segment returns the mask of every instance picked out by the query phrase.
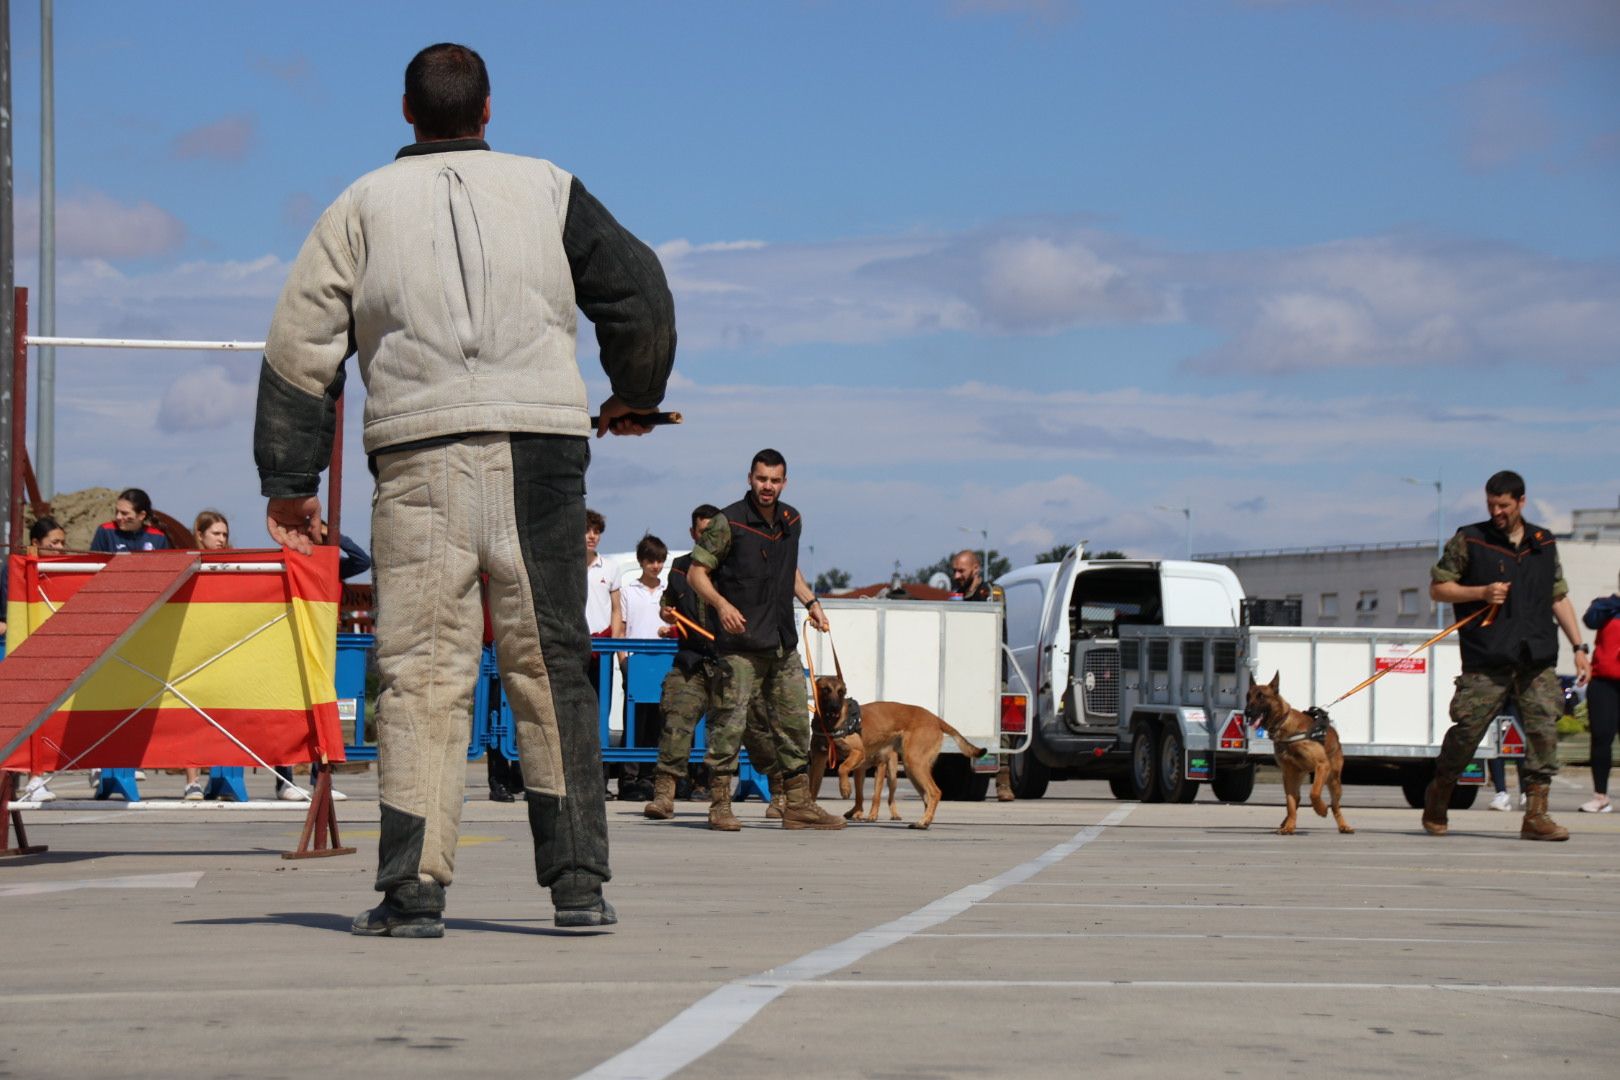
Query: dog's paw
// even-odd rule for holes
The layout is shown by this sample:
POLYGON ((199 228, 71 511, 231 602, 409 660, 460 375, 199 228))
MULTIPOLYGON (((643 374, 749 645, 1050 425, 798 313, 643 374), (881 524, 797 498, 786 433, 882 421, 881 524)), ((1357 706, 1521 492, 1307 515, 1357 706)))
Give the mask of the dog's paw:
POLYGON ((840 778, 839 787, 840 798, 847 800, 851 798, 853 793, 852 782, 845 778, 840 778))
POLYGON ((902 821, 903 819, 902 815, 895 811, 891 811, 890 818, 893 821, 902 821))
POLYGON ((846 820, 854 820, 857 818, 858 812, 857 808, 852 807, 844 813, 843 816, 846 820))
POLYGON ((1327 805, 1324 801, 1317 800, 1313 800, 1311 805, 1315 813, 1321 817, 1325 817, 1329 814, 1329 809, 1327 805))
POLYGON ((926 830, 930 825, 921 822, 914 822, 907 826, 911 829, 926 830))
POLYGON ((1278 835, 1295 835, 1295 827, 1286 823, 1275 830, 1278 835))
POLYGON ((1339 826, 1339 832, 1342 834, 1354 834, 1356 830, 1352 827, 1346 824, 1344 824, 1339 826))

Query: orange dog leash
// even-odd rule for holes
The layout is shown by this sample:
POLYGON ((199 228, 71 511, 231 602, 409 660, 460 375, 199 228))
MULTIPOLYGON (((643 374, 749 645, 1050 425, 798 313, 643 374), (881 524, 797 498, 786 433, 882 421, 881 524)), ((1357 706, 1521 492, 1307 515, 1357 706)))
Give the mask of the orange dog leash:
MULTIPOLYGON (((1484 615, 1481 627, 1493 624, 1500 605, 1493 605, 1482 607, 1463 619, 1458 620, 1423 643, 1410 651, 1407 655, 1411 656, 1428 649, 1451 634, 1484 615)), ((1364 689, 1399 667, 1399 665, 1393 665, 1379 671, 1336 698, 1327 708, 1330 708, 1364 689)))

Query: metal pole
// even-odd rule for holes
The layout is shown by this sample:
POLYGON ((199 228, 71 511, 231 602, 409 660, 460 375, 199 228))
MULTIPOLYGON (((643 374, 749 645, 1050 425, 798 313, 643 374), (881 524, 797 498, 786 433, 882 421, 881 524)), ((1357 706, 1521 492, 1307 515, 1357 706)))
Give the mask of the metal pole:
MULTIPOLYGON (((1435 484, 1437 495, 1437 530, 1436 559, 1437 563, 1444 557, 1444 550, 1443 473, 1437 472, 1437 477, 1435 484)), ((1436 602, 1435 606, 1436 628, 1442 628, 1446 627, 1446 621, 1443 604, 1436 602)))
POLYGON ((23 521, 25 448, 27 371, 27 288, 16 287, 13 291, 14 301, 12 316, 12 374, 11 426, 15 444, 10 456, 8 514, 9 523, 8 540, 10 552, 21 551, 23 541, 23 521))
MULTIPOLYGON (((53 0, 41 0, 41 120, 40 207, 38 327, 42 335, 54 335, 56 328, 55 282, 56 270, 55 219, 54 83, 53 0)), ((56 358, 54 347, 40 347, 38 354, 35 455, 34 462, 41 498, 48 501, 54 494, 54 429, 56 358)))
POLYGON ((1184 510, 1185 518, 1186 542, 1186 560, 1192 561, 1192 539, 1191 512, 1190 497, 1184 510))
MULTIPOLYGON (((13 162, 12 157, 11 72, 10 12, 9 0, 0 0, 0 342, 13 342, 12 306, 3 302, 11 297, 14 280, 13 162)), ((0 509, 0 536, 10 537, 12 530, 12 407, 13 403, 12 362, 2 362, 0 366, 0 509)))

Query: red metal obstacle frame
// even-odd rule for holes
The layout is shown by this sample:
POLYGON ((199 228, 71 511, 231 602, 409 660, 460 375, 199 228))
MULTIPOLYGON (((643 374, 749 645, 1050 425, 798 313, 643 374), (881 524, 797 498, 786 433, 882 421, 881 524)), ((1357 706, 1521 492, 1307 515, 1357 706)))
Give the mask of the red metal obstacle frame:
MULTIPOLYGON (((6 666, 4 682, 30 687, 27 694, 12 693, 0 711, 0 742, 8 729, 25 735, 40 726, 101 664, 194 574, 199 560, 195 554, 174 551, 162 559, 120 560, 101 572, 105 587, 92 588, 84 603, 64 605, 60 615, 74 615, 46 634, 57 618, 41 627, 39 647, 22 649, 6 666), (141 582, 119 601, 119 584, 141 582)), ((13 381, 9 551, 22 551, 24 491, 38 514, 46 511, 26 450, 26 425, 28 321, 26 288, 15 289, 12 353, 13 381)), ((355 849, 341 845, 332 797, 329 763, 324 752, 320 753, 320 772, 297 850, 282 854, 285 859, 351 854, 355 849)), ((338 546, 340 533, 343 419, 343 399, 338 399, 330 470, 327 544, 338 546)), ((9 830, 15 826, 20 846, 0 848, 0 856, 38 853, 46 848, 28 845, 21 814, 10 807, 13 782, 9 774, 0 777, 0 844, 9 844, 9 830)))

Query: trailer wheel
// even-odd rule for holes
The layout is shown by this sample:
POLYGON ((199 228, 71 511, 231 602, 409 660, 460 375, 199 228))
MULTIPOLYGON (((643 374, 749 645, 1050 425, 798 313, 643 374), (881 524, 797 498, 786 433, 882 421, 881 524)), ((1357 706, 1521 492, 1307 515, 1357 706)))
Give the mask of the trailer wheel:
POLYGON ((936 761, 933 770, 934 781, 940 786, 942 799, 949 801, 984 801, 991 777, 973 772, 970 762, 959 754, 941 755, 936 761))
POLYGON ((1157 762, 1157 747, 1152 726, 1146 722, 1137 724, 1133 731, 1131 749, 1131 773, 1132 791, 1134 799, 1146 803, 1163 802, 1163 795, 1159 785, 1157 762))
POLYGON ((1251 796, 1255 785, 1256 767, 1252 762, 1238 767, 1223 769, 1217 768, 1211 783, 1211 789, 1216 798, 1225 803, 1245 803, 1251 796))
POLYGON ((1481 786, 1464 786, 1460 784, 1454 787, 1448 802, 1448 809, 1455 810, 1466 810, 1473 806, 1481 790, 1481 786))
POLYGON ((1132 778, 1129 774, 1116 774, 1108 777, 1108 782, 1111 793, 1117 800, 1133 800, 1135 796, 1132 778))
POLYGON ((1163 800, 1172 803, 1190 803, 1196 800, 1200 782, 1188 780, 1185 775, 1185 749, 1184 738, 1178 724, 1172 721, 1163 724, 1158 743, 1158 778, 1163 800))
POLYGON ((1030 746, 1021 753, 1010 755, 1006 758, 1009 768, 1010 783, 1017 800, 1040 799, 1046 794, 1051 777, 1051 769, 1036 758, 1036 742, 1039 738, 1037 728, 1030 746))
POLYGON ((1410 807, 1421 810, 1424 806, 1426 790, 1432 776, 1431 770, 1423 768, 1410 768, 1402 772, 1401 786, 1403 794, 1410 807))

